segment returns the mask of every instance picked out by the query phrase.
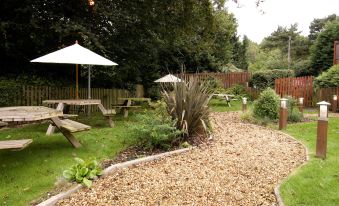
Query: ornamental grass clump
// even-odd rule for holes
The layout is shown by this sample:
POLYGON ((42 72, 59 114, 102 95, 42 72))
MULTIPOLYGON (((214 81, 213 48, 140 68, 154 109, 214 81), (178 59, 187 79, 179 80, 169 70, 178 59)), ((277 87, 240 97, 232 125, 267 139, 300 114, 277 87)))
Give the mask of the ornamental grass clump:
POLYGON ((254 100, 253 114, 255 118, 267 119, 274 120, 278 119, 279 115, 279 105, 280 99, 273 89, 269 88, 268 88, 261 92, 257 100, 255 102, 254 100))
POLYGON ((166 103, 168 107, 168 111, 172 118, 177 120, 177 129, 178 129, 184 132, 183 136, 184 140, 189 140, 194 142, 198 142, 207 137, 209 133, 208 126, 209 128, 209 113, 208 104, 210 93, 208 86, 205 82, 199 82, 196 78, 191 78, 188 82, 184 82, 174 83, 172 92, 167 91, 163 91, 163 96, 166 103))

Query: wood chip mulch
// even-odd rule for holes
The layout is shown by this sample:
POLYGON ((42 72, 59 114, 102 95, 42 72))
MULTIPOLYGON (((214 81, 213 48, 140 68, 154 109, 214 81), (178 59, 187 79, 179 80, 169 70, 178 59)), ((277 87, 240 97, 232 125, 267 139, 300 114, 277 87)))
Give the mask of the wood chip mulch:
POLYGON ((276 205, 276 200, 273 191, 275 186, 294 169, 306 161, 306 155, 303 146, 282 133, 266 128, 242 122, 239 117, 239 113, 211 113, 211 119, 214 131, 214 140, 211 144, 205 145, 185 153, 140 165, 132 168, 122 169, 111 175, 96 181, 91 189, 85 188, 58 203, 58 205, 176 205, 276 205))

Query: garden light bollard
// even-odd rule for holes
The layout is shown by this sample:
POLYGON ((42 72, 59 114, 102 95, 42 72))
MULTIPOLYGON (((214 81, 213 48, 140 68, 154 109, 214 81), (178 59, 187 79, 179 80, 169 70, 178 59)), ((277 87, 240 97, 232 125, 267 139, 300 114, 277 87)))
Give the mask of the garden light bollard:
POLYGON ((247 109, 247 99, 248 98, 244 97, 242 99, 242 110, 244 113, 247 109))
POLYGON ((336 113, 337 109, 338 100, 338 96, 337 95, 333 95, 332 110, 333 113, 336 113))
POLYGON ((280 107, 279 124, 279 130, 281 130, 285 128, 286 128, 287 124, 287 118, 288 114, 287 109, 287 100, 289 99, 283 98, 281 99, 280 100, 280 107))
POLYGON ((298 103, 299 101, 299 110, 303 115, 304 102, 304 98, 302 97, 300 97, 298 103))
POLYGON ((330 104, 330 103, 323 101, 316 104, 319 105, 318 120, 317 131, 316 150, 316 157, 324 159, 326 158, 327 145, 327 141, 328 121, 328 107, 330 104))

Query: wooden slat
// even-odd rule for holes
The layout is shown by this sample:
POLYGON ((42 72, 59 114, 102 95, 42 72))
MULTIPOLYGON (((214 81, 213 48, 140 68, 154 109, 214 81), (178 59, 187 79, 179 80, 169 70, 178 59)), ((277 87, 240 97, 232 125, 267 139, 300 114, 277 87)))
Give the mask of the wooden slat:
POLYGON ((24 139, 20 140, 12 140, 0 141, 0 149, 14 149, 16 150, 23 149, 29 145, 29 144, 33 142, 33 140, 31 139, 24 139))
POLYGON ((61 124, 60 127, 67 130, 72 133, 75 132, 77 132, 91 129, 91 127, 87 125, 81 123, 68 119, 63 119, 65 120, 61 120, 61 124))

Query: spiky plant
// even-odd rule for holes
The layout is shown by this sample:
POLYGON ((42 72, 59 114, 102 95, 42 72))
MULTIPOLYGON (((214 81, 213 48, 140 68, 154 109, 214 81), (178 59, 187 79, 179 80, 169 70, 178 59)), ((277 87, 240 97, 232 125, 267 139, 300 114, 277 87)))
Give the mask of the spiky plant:
MULTIPOLYGON (((196 137, 206 137, 208 133, 209 117, 208 119, 209 113, 208 104, 210 93, 208 86, 203 82, 199 82, 196 78, 192 78, 185 82, 179 82, 173 84, 173 89, 171 92, 164 90, 163 93, 164 99, 168 107, 169 112, 171 116, 177 120, 177 128, 183 131, 185 135, 184 136, 185 139, 196 137)), ((194 141, 200 139, 190 139, 194 141)))

